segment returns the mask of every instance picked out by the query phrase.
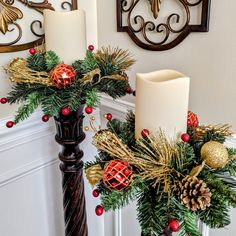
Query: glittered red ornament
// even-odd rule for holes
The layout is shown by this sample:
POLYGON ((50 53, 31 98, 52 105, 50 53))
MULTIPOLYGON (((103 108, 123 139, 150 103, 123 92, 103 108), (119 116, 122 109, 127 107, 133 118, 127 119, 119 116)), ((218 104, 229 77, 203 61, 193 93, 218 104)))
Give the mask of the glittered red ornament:
POLYGON ((99 216, 103 215, 104 211, 104 209, 101 205, 97 205, 99 206, 96 206, 95 211, 96 215, 99 216))
POLYGON ((176 232, 179 231, 180 227, 180 223, 176 220, 175 219, 171 219, 169 222, 169 227, 172 232, 176 232))
POLYGON ((7 103, 7 99, 8 98, 4 97, 0 99, 0 103, 2 104, 6 104, 7 103))
POLYGON ((66 108, 62 108, 61 113, 65 116, 69 115, 71 111, 70 110, 69 108, 65 107, 66 108))
POLYGON ((12 128, 14 124, 14 122, 12 121, 8 121, 6 124, 7 129, 8 128, 12 128))
POLYGON ((189 142, 190 138, 189 134, 185 133, 181 135, 181 137, 182 141, 187 142, 189 142))
POLYGON ((150 134, 148 129, 143 129, 141 132, 141 134, 143 138, 147 138, 149 135, 150 134))
POLYGON ((97 198, 100 194, 99 190, 98 189, 94 189, 92 193, 93 197, 97 198))
POLYGON ((88 105, 85 109, 85 111, 87 114, 91 114, 93 112, 93 108, 89 106, 88 105))
POLYGON ((111 113, 107 113, 106 115, 106 119, 110 121, 110 119, 111 121, 113 117, 111 113))
POLYGON ((187 125, 188 127, 193 126, 194 128, 198 127, 199 122, 198 120, 198 116, 194 113, 190 111, 188 111, 187 121, 187 125))
POLYGON ((43 115, 42 118, 43 123, 44 122, 48 122, 48 121, 50 117, 47 115, 43 115))
POLYGON ((31 55, 35 55, 37 52, 35 48, 31 48, 30 47, 29 52, 31 55))
POLYGON ((76 77, 76 73, 72 66, 64 64, 59 64, 53 68, 50 72, 50 76, 52 80, 54 86, 59 87, 57 88, 65 87, 70 85, 75 81, 76 77))
POLYGON ((131 183, 132 177, 133 172, 131 166, 126 162, 118 160, 113 160, 109 162, 105 167, 103 175, 103 182, 106 187, 111 190, 117 190, 115 191, 121 190, 119 191, 123 190, 128 189, 131 183))
POLYGON ((93 45, 89 45, 88 48, 91 52, 92 51, 94 50, 94 46, 93 45))

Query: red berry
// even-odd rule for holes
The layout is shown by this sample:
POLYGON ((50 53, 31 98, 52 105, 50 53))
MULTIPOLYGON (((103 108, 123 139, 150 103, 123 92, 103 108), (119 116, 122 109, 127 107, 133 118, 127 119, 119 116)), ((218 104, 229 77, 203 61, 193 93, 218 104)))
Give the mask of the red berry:
POLYGON ((12 128, 14 124, 14 122, 12 121, 8 121, 6 124, 7 129, 8 128, 12 128))
POLYGON ((70 110, 69 108, 65 107, 66 108, 62 108, 61 113, 65 116, 69 115, 71 111, 70 110))
POLYGON ((172 218, 169 222, 169 227, 171 230, 171 231, 175 232, 179 231, 180 227, 180 225, 178 221, 173 219, 172 218))
POLYGON ((93 45, 89 45, 88 48, 91 52, 92 51, 94 50, 94 46, 93 45))
POLYGON ((147 129, 143 129, 141 132, 141 134, 143 138, 147 138, 149 135, 149 130, 147 129))
POLYGON ((110 119, 111 121, 113 117, 111 113, 107 113, 106 115, 106 119, 110 121, 110 119))
POLYGON ((100 194, 99 190, 98 189, 94 189, 92 193, 93 197, 97 198, 100 194))
POLYGON ((7 103, 7 99, 8 98, 4 97, 0 99, 0 103, 2 104, 6 104, 7 103))
POLYGON ((89 106, 88 105, 85 109, 85 111, 87 114, 91 114, 93 112, 93 108, 89 106))
POLYGON ((185 133, 181 135, 181 137, 182 141, 187 142, 189 142, 190 138, 189 134, 185 133))
POLYGON ((31 48, 30 47, 29 52, 31 55, 35 55, 37 51, 36 50, 35 48, 31 48))
POLYGON ((49 118, 49 116, 47 115, 43 115, 42 118, 43 123, 44 122, 48 122, 49 118))
POLYGON ((126 93, 131 94, 133 93, 133 90, 130 86, 126 88, 126 93))
POLYGON ((96 206, 95 212, 97 216, 101 216, 103 214, 104 210, 104 209, 101 205, 97 205, 99 206, 96 206))

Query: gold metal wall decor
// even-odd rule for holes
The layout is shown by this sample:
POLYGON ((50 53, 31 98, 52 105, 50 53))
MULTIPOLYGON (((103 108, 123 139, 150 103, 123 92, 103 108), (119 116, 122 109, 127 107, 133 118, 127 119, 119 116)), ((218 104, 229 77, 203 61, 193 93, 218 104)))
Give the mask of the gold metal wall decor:
MULTIPOLYGON (((13 6, 15 2, 23 3, 21 4, 28 7, 28 8, 38 12, 39 14, 43 14, 43 9, 49 9, 54 10, 53 5, 47 0, 42 0, 42 2, 37 2, 25 0, 0 0, 0 38, 9 35, 7 34, 14 31, 18 31, 18 34, 15 39, 9 42, 2 43, 0 39, 0 53, 9 52, 13 52, 25 50, 40 44, 44 41, 44 35, 39 33, 35 30, 36 26, 42 29, 42 21, 38 20, 33 20, 29 28, 30 32, 37 38, 33 41, 19 44, 19 42, 22 38, 23 34, 22 26, 20 25, 20 21, 24 16, 23 10, 18 8, 20 7, 13 6)), ((74 10, 78 8, 77 0, 72 0, 70 1, 63 1, 61 4, 62 9, 74 10)))
POLYGON ((192 32, 208 32, 209 30, 210 6, 211 0, 116 0, 117 8, 117 32, 127 32, 133 41, 142 48, 154 51, 161 51, 171 49, 180 43, 192 32), (199 16, 199 22, 194 23, 193 17, 199 16), (167 8, 170 6, 174 6, 174 10, 167 8), (171 10, 174 13, 170 13, 171 10))

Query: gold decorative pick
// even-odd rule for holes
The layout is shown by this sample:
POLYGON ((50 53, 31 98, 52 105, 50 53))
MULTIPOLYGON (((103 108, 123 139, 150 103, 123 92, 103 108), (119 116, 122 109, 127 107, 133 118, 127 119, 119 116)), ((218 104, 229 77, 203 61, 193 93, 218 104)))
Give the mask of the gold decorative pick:
POLYGON ((94 165, 86 169, 85 174, 86 172, 86 176, 89 182, 92 186, 94 186, 100 182, 103 178, 103 172, 102 168, 99 164, 95 164, 97 165, 94 165))
POLYGON ((196 177, 198 176, 204 167, 205 165, 205 161, 203 161, 202 164, 193 168, 190 173, 189 176, 196 177))
POLYGON ((27 61, 23 58, 14 58, 9 65, 5 67, 5 70, 9 73, 11 74, 10 80, 13 82, 20 83, 31 83, 31 84, 35 83, 42 84, 48 86, 52 86, 52 82, 50 77, 48 73, 46 72, 40 72, 32 70, 31 69, 27 67, 27 61))
POLYGON ((158 16, 160 10, 161 0, 150 0, 151 8, 151 9, 153 13, 154 18, 156 19, 158 16))

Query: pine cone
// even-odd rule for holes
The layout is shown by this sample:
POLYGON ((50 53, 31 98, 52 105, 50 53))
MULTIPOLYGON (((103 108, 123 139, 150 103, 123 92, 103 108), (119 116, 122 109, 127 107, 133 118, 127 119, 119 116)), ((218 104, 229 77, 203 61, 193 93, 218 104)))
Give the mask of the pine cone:
POLYGON ((188 176, 183 179, 181 185, 180 183, 181 191, 180 196, 182 204, 183 204, 189 209, 193 211, 195 211, 199 209, 204 210, 208 207, 210 206, 211 198, 212 195, 209 189, 206 184, 203 180, 200 180, 196 177, 188 176))

